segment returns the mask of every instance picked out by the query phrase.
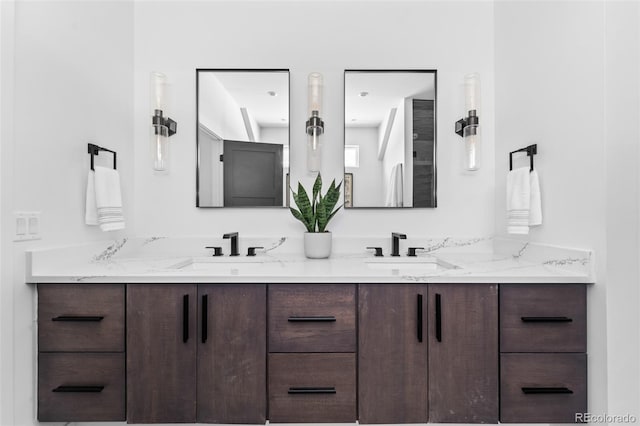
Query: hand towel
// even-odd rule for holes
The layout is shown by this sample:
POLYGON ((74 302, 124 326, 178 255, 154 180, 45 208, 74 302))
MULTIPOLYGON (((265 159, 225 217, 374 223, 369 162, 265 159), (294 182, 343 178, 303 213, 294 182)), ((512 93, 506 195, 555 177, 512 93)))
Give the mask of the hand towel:
POLYGON ((102 231, 110 231, 124 229, 125 225, 122 206, 121 194, 119 174, 117 170, 95 166, 95 172, 89 172, 87 192, 87 208, 85 218, 86 223, 91 225, 95 223, 94 219, 96 215, 93 211, 97 212, 97 223, 102 231), (93 200, 95 200, 95 207, 93 207, 93 200), (94 190, 90 191, 92 185, 94 190))
POLYGON ((388 207, 403 207, 403 176, 402 163, 397 163, 399 164, 394 165, 391 171, 389 185, 387 189, 387 194, 385 206, 388 207))
POLYGON ((98 215, 95 194, 95 174, 93 170, 89 170, 87 179, 86 198, 85 218, 85 222, 87 225, 96 226, 98 225, 98 215))
POLYGON ((530 172, 528 167, 522 167, 509 172, 507 179, 507 232, 511 234, 528 234, 529 230, 530 203, 531 193, 530 187, 531 183, 530 178, 530 172))
POLYGON ((536 170, 530 172, 530 196, 529 219, 529 226, 537 226, 542 224, 541 196, 540 189, 539 178, 536 170))

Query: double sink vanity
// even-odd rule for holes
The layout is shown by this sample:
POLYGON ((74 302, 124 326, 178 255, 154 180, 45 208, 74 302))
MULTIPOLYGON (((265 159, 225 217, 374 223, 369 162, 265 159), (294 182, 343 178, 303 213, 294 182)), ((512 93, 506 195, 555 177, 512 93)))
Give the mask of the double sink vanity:
POLYGON ((385 243, 369 239, 337 241, 331 259, 309 260, 298 254, 301 242, 290 239, 248 239, 239 256, 213 256, 208 242, 196 239, 148 238, 30 252, 26 279, 38 288, 38 420, 43 421, 126 421, 130 423, 233 423, 262 424, 266 422, 455 423, 553 423, 576 422, 575 414, 587 412, 586 297, 591 278, 591 253, 488 238, 469 239, 407 240, 407 246, 426 247, 415 256, 390 256, 385 243), (382 247, 383 257, 364 247, 382 247), (249 247, 261 247, 254 256, 246 256, 249 247))

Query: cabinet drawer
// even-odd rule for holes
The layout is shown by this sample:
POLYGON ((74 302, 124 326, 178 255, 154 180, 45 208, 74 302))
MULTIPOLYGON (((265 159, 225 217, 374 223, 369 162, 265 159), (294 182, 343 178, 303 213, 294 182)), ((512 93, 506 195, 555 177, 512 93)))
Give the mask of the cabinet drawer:
POLYGON ((355 352, 356 347, 355 316, 355 285, 340 284, 336 285, 301 285, 297 284, 289 285, 269 285, 269 352, 355 352))
POLYGON ((48 284, 38 286, 38 339, 39 351, 49 352, 58 351, 69 351, 117 352, 124 351, 124 285, 64 284, 48 284))
POLYGON ((500 421, 504 423, 576 423, 576 413, 585 413, 587 409, 587 395, 586 391, 587 373, 587 361, 586 354, 514 354, 501 354, 501 398, 500 421))
POLYGON ((356 385, 355 354, 337 353, 339 354, 269 354, 269 422, 356 422, 356 385))
POLYGON ((582 285, 566 285, 501 285, 500 290, 500 338, 501 352, 586 352, 586 287, 582 285))
POLYGON ((125 357, 123 353, 40 353, 38 367, 38 421, 125 421, 125 357))

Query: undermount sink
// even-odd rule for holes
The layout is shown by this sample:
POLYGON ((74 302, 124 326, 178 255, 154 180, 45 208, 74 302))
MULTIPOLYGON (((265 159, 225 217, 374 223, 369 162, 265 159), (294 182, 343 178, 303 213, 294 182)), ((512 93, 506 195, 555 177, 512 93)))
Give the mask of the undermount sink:
POLYGON ((456 266, 432 256, 420 256, 416 257, 408 257, 400 258, 396 257, 388 258, 378 258, 368 259, 364 262, 368 268, 376 270, 400 270, 423 271, 432 271, 456 268, 456 266))
POLYGON ((263 261, 252 257, 196 257, 188 259, 171 266, 170 269, 176 269, 186 271, 203 271, 227 273, 240 269, 245 270, 257 267, 263 264, 263 261))

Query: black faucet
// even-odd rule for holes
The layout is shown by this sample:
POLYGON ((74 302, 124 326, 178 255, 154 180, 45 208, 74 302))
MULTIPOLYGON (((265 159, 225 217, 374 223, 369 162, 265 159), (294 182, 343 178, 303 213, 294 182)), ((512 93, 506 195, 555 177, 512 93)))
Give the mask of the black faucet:
POLYGON ((238 232, 235 232, 231 233, 227 233, 223 235, 223 239, 231 239, 231 251, 230 256, 239 256, 238 245, 238 236, 239 236, 238 232))
POLYGON ((407 238, 406 234, 398 233, 393 231, 392 236, 392 247, 391 256, 397 257, 400 256, 399 251, 399 240, 401 239, 405 239, 407 238))

